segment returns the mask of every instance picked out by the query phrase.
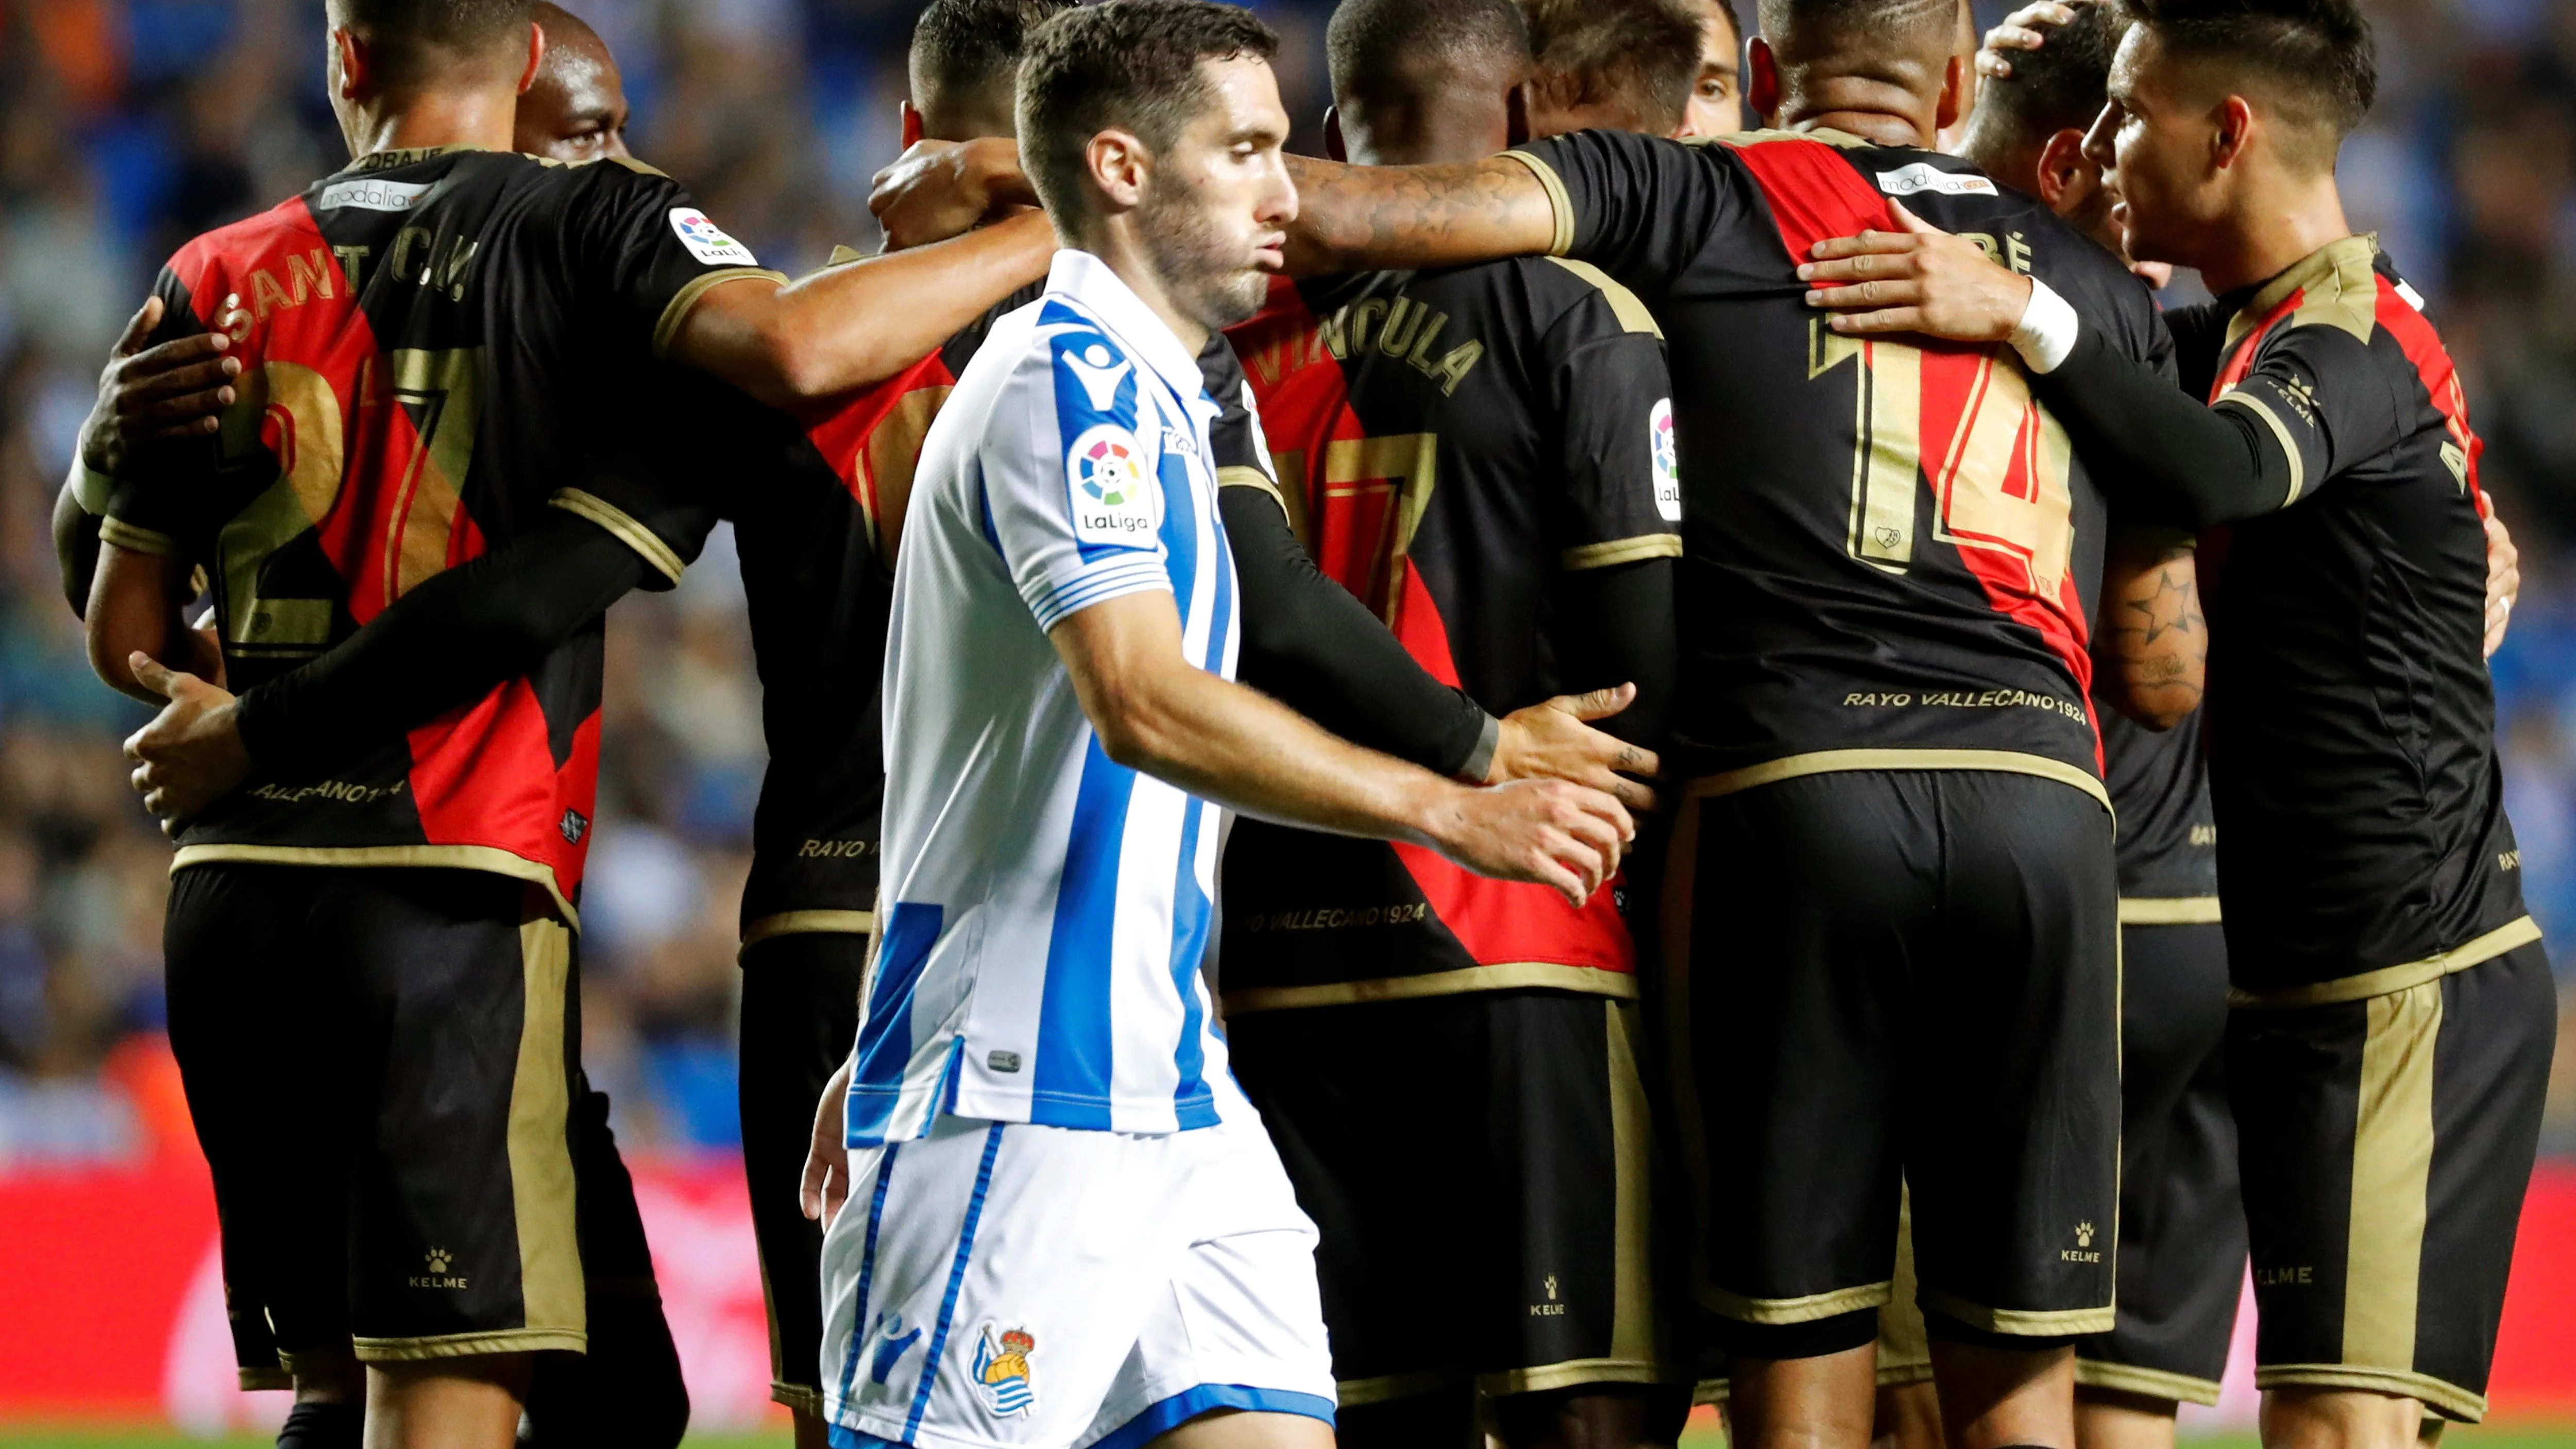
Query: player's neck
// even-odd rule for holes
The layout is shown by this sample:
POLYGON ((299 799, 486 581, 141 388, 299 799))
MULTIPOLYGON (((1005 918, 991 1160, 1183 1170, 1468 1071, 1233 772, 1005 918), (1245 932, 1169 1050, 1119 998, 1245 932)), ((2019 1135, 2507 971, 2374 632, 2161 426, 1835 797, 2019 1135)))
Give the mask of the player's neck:
POLYGON ((1152 261, 1151 255, 1133 223, 1139 213, 1133 212, 1098 223, 1089 238, 1078 238, 1059 232, 1065 245, 1089 252, 1100 259, 1171 332, 1189 354, 1195 355, 1204 349, 1209 337, 1208 328, 1176 307, 1167 283, 1152 261))
POLYGON ((2213 233, 2211 254, 2199 265, 2203 283, 2215 294, 2261 283, 2335 241, 2352 234, 2332 174, 2307 178, 2280 177, 2270 184, 2244 186, 2227 221, 2213 233))
POLYGON ((1929 149, 1934 145, 1934 131, 1913 116, 1874 108, 1850 108, 1810 112, 1784 109, 1776 124, 1782 129, 1796 131, 1827 129, 1843 132, 1883 146, 1929 149))
POLYGON ((517 92, 498 88, 476 89, 426 90, 352 109, 342 114, 342 128, 353 159, 383 151, 462 146, 507 152, 513 146, 517 92))

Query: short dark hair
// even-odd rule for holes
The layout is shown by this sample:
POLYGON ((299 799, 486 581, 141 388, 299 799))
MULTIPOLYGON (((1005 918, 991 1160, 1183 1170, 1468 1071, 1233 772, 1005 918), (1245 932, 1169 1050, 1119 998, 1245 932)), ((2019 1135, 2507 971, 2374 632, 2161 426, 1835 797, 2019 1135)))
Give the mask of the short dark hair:
POLYGON ((933 99, 987 107, 1005 114, 1011 110, 1016 73, 1029 34, 1061 12, 1073 8, 1078 0, 930 0, 917 18, 910 41, 908 71, 916 105, 927 106, 933 99))
POLYGON ((1667 132, 1680 125, 1699 75, 1703 16, 1696 0, 1522 0, 1540 75, 1572 88, 1572 100, 1582 103, 1623 101, 1642 125, 1667 132))
POLYGON ((1247 56, 1267 62, 1278 52, 1278 36, 1249 10, 1208 0, 1114 0, 1066 11, 1041 26, 1030 38, 1017 78, 1017 123, 1026 167, 1040 198, 1061 223, 1075 218, 1085 151, 1092 137, 1112 125, 1132 131, 1151 148, 1166 148, 1213 96, 1199 63, 1247 56))
POLYGON ((494 47, 514 35, 523 36, 534 19, 534 0, 332 0, 340 20, 363 37, 376 54, 387 84, 398 86, 416 83, 457 60, 494 47))
POLYGON ((1795 70, 1814 63, 1829 62, 1837 74, 1913 88, 1926 80, 1919 68, 1945 61, 1953 53, 1960 19, 1959 0, 1759 0, 1759 24, 1784 69, 1795 70))
POLYGON ((1517 0, 1342 0, 1327 23, 1326 50, 1333 92, 1337 102, 1402 100, 1432 66, 1468 69, 1500 63, 1526 66, 1532 58, 1531 36, 1517 0))
MULTIPOLYGON (((2253 72, 2270 82, 2289 122, 2329 130, 2336 142, 2359 126, 2374 102, 2376 86, 2375 47, 2371 25, 2351 0, 2125 0, 2124 15, 2150 28, 2165 48, 2180 58, 2217 61, 2253 72)), ((2322 159, 2332 165, 2331 146, 2322 159)))
POLYGON ((2073 5, 2073 20, 2047 29, 2041 49, 2012 51, 2009 76, 1984 78, 1978 94, 1976 127, 1997 126, 2013 145, 2034 145, 2065 129, 2087 130, 2106 104, 2108 72, 2124 26, 2106 4, 2087 1, 2073 5))

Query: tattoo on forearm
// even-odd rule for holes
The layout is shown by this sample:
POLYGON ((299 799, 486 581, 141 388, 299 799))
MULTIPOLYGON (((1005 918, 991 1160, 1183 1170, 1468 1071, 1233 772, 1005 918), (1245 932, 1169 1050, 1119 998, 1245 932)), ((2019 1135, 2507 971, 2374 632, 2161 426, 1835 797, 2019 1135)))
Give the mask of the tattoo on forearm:
POLYGON ((1518 163, 1500 159, 1417 167, 1354 167, 1293 156, 1287 162, 1300 196, 1300 217, 1291 227, 1292 271, 1314 266, 1332 270, 1436 264, 1443 261, 1484 259, 1518 224, 1532 221, 1521 210, 1536 205, 1545 226, 1548 201, 1530 172, 1518 163))
POLYGON ((2198 679, 2205 667, 2208 650, 2207 622, 2200 607, 2192 552, 2187 547, 2163 551, 2157 568, 2139 578, 2105 615, 2103 645, 2126 666, 2125 672, 2132 689, 2187 691, 2189 703, 2196 708, 2203 691, 2198 679))

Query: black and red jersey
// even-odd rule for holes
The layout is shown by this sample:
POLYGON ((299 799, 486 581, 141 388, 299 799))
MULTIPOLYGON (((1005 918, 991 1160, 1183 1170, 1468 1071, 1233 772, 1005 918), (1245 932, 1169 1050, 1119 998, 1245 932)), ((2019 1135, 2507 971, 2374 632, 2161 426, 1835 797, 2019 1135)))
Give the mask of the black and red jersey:
POLYGON ((2339 239, 2263 284, 2176 317, 2187 377, 2218 407, 2250 411, 2290 454, 2290 489, 2274 511, 2229 526, 2201 548, 2212 635, 2208 703, 2213 798, 2227 841, 2217 860, 2233 978, 2240 989, 2292 999, 2341 999, 2393 989, 2486 959, 2539 936, 2522 903, 2517 845, 2503 808, 2492 691, 2482 648, 2486 569, 2477 439, 2452 362, 2416 296, 2368 236, 2339 239))
MULTIPOLYGON (((749 252, 710 223, 667 176, 626 163, 563 167, 512 154, 450 148, 371 155, 265 214, 196 238, 171 259, 157 286, 169 309, 158 341, 209 329, 230 293, 250 312, 237 402, 206 452, 121 484, 101 531, 107 542, 204 564, 232 688, 241 690, 322 654, 421 581, 510 539, 555 505, 589 517, 634 547, 664 586, 676 579, 706 526, 686 508, 646 517, 582 488, 586 449, 603 433, 658 434, 669 421, 642 404, 637 380, 707 289, 759 273, 749 252)), ((541 883, 568 906, 578 888, 595 796, 602 636, 593 625, 525 674, 361 757, 332 780, 290 785, 254 780, 181 830, 179 864, 225 859, 338 865, 433 864, 493 870, 541 883)))
MULTIPOLYGON (((1619 682, 1594 677, 1592 623, 1566 604, 1569 573, 1679 555, 1681 506, 1663 342, 1645 308, 1623 288, 1584 263, 1527 259, 1443 271, 1369 274, 1276 285, 1262 315, 1228 332, 1251 383, 1283 506, 1321 568, 1378 613, 1423 669, 1498 716, 1568 690, 1619 682)), ((1626 995, 1635 951, 1609 891, 1577 911, 1548 887, 1480 878, 1426 849, 1243 821, 1232 831, 1225 860, 1224 994, 1229 1011, 1537 984, 1626 995)))
POLYGON ((1685 547, 1677 582, 1682 655, 1674 761, 1709 794, 1824 769, 1968 767, 2027 771, 2102 795, 2088 649, 2107 520, 2100 461, 2077 458, 2059 421, 2034 401, 2017 358, 2006 347, 1835 335, 1793 271, 1819 240, 1892 225, 1891 198, 1944 229, 1972 236, 2000 262, 2044 280, 2128 356, 2164 363, 2171 345, 2145 288, 2097 244, 1956 158, 1825 132, 1758 132, 1694 144, 1598 130, 1547 139, 1510 153, 1535 171, 1557 208, 1556 252, 1590 261, 1636 292, 1665 328, 1674 383, 1685 547))

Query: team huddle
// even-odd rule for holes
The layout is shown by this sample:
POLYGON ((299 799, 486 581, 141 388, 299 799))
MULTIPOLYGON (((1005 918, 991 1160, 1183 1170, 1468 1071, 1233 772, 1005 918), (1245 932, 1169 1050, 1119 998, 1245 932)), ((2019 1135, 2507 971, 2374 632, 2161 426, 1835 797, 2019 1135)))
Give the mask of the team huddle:
POLYGON ((1232 1449, 1671 1446, 1696 1401, 1758 1449, 2171 1449, 2178 1403, 2214 1403, 2250 1255, 2267 1445, 2394 1449, 2479 1417, 2554 1044, 2555 992, 2503 810, 2487 668, 2518 582, 2457 377, 2416 291, 2341 210, 2333 164, 2375 90, 2372 34, 2349 0, 2041 0, 1979 44, 1962 1, 1342 0, 1329 26, 1328 160, 1291 155, 1267 26, 1208 0, 930 0, 913 31, 903 158, 878 178, 889 250, 788 280, 627 151, 617 62, 577 17, 530 0, 329 0, 331 99, 355 160, 296 198, 182 247, 113 356, 54 519, 66 590, 102 679, 163 709, 128 745, 136 786, 177 844, 166 930, 170 1032, 215 1188, 242 1383, 297 1391, 281 1446, 675 1445, 689 1413, 629 1180, 579 1057, 578 906, 595 801, 607 606, 677 582, 721 523, 739 550, 770 751, 742 908, 740 1111, 779 1399, 804 1445, 1232 1449), (2172 267, 2195 268, 2215 301, 2161 308, 2172 267))

